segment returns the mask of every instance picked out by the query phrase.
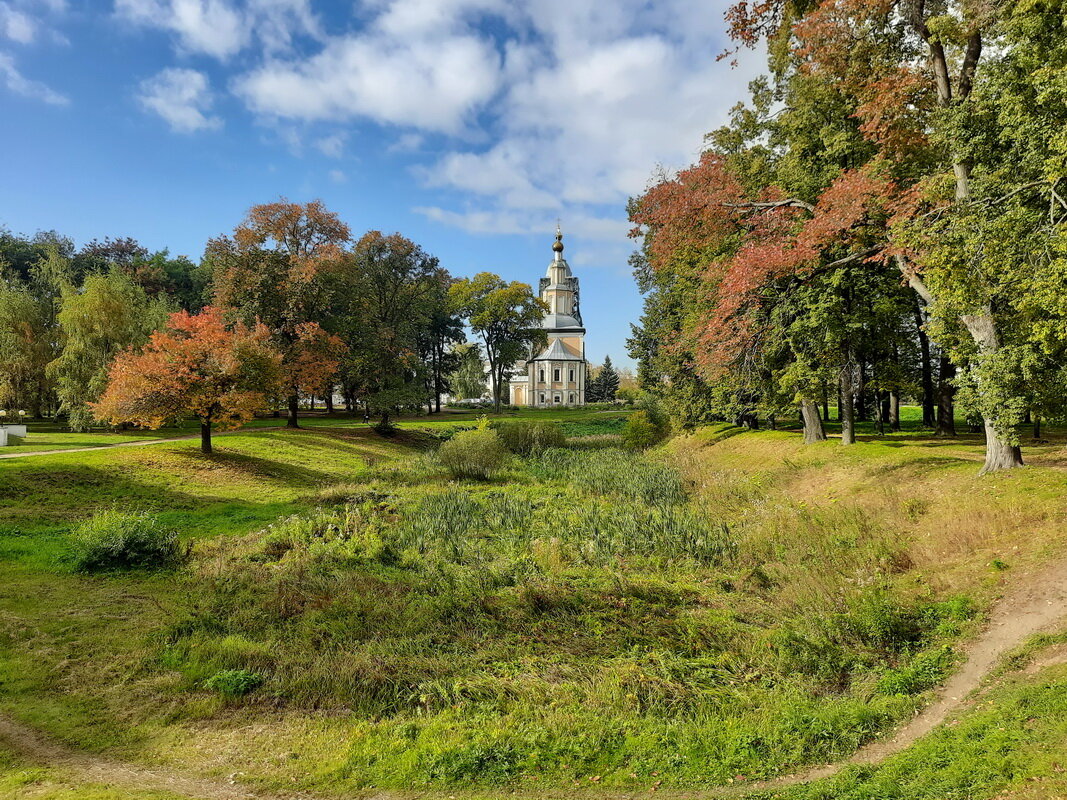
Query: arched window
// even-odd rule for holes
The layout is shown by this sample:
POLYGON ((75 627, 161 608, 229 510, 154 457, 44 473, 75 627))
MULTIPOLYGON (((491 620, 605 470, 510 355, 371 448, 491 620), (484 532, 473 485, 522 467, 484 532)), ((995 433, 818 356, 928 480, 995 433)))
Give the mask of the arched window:
POLYGON ((569 372, 569 380, 570 382, 574 382, 575 378, 575 373, 574 369, 570 369, 569 372))
POLYGON ((553 381, 556 382, 560 381, 560 377, 561 371, 558 367, 553 370, 553 381))
POLYGON ((576 400, 575 395, 574 393, 570 393, 569 400, 570 404, 574 404, 576 400))
POLYGON ((562 399, 560 395, 558 395, 558 394, 554 396, 554 403, 561 403, 562 399))
POLYGON ((545 394, 541 392, 539 402, 542 404, 546 403, 545 402, 545 394))
MULTIPOLYGON (((539 370, 539 381, 544 383, 545 379, 545 372, 543 368, 539 370)), ((542 398, 542 403, 543 401, 543 396, 542 398)))

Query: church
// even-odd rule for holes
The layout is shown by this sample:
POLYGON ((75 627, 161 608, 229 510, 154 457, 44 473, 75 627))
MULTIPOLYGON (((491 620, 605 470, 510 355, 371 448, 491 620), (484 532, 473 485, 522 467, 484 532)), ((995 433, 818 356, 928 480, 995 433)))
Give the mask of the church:
POLYGON ((539 296, 549 308, 541 324, 547 334, 547 345, 542 352, 516 365, 516 373, 510 380, 512 405, 533 407, 584 406, 588 367, 585 357, 584 329, 579 306, 579 283, 563 256, 562 234, 557 226, 556 240, 552 246, 553 258, 539 284, 539 296))

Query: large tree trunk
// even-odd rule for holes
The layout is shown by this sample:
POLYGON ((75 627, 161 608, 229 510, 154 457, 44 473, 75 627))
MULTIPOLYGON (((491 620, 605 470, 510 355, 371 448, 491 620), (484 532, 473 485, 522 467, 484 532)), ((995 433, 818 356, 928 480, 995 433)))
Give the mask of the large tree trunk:
POLYGON ((295 393, 288 397, 288 416, 286 426, 288 428, 299 428, 298 416, 299 410, 299 395, 295 393))
POLYGON ((942 353, 939 363, 939 377, 937 395, 937 413, 935 435, 952 437, 956 436, 954 402, 955 388, 952 383, 956 373, 955 366, 946 354, 942 353))
POLYGON ((850 445, 855 443, 855 433, 854 382, 854 366, 850 361, 842 367, 840 375, 841 405, 840 413, 841 433, 841 445, 850 445))
MULTIPOLYGON (((996 429, 988 415, 983 413, 986 444, 986 459, 980 474, 1023 466, 1020 446, 1011 443, 996 429)), ((961 319, 978 346, 980 353, 979 357, 984 354, 994 355, 1000 347, 994 319, 990 310, 986 309, 984 313, 971 315, 964 315, 961 319)), ((983 388, 979 385, 979 396, 983 388)))
POLYGON ((900 419, 900 397, 899 390, 893 388, 889 395, 889 419, 891 430, 897 432, 901 430, 900 419))
POLYGON ((884 400, 881 391, 876 391, 873 398, 873 402, 875 413, 876 430, 879 435, 884 435, 885 431, 885 419, 887 415, 887 404, 884 400))
POLYGON ((801 402, 801 414, 804 426, 804 443, 807 444, 826 440, 826 434, 822 422, 819 417, 817 405, 815 401, 809 398, 803 398, 801 402))
POLYGON ((206 454, 212 454, 212 423, 209 421, 205 422, 201 421, 200 427, 201 441, 201 451, 206 454))
POLYGON ((923 322, 920 307, 916 304, 915 311, 921 359, 922 413, 922 423, 924 427, 932 428, 936 425, 933 375, 930 342, 922 326, 923 322))
POLYGON ((334 410, 333 394, 334 388, 331 384, 326 389, 324 397, 325 406, 327 414, 332 414, 334 410))
POLYGON ((828 388, 824 382, 822 388, 822 416, 823 422, 827 422, 830 420, 828 388))

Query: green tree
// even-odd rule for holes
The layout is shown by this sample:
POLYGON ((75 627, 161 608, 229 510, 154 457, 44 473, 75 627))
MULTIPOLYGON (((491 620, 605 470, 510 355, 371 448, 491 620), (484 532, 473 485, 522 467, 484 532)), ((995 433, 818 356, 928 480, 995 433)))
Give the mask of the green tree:
POLYGON ((529 355, 531 348, 545 341, 545 335, 540 323, 548 309, 546 304, 534 295, 530 286, 520 282, 507 283, 494 273, 482 272, 472 278, 458 280, 450 290, 450 298, 454 308, 467 319, 472 330, 481 337, 489 365, 493 388, 494 407, 499 413, 503 388, 515 364, 529 355))
POLYGON ((76 431, 86 431, 95 418, 89 404, 97 401, 106 387, 109 366, 114 357, 125 348, 142 346, 153 331, 161 327, 166 319, 166 307, 162 300, 150 300, 143 289, 117 267, 108 272, 90 274, 79 291, 69 286, 62 296, 58 320, 63 339, 62 353, 48 365, 48 375, 54 380, 60 405, 59 411, 66 414, 71 428, 76 431))
MULTIPOLYGON (((342 270, 338 275, 337 329, 350 348, 341 370, 347 386, 365 402, 369 411, 380 418, 379 428, 389 429, 391 415, 401 409, 422 407, 426 399, 426 387, 433 382, 433 366, 419 353, 426 351, 425 340, 445 299, 445 289, 451 281, 436 259, 411 240, 397 233, 385 235, 376 230, 363 235, 343 261, 342 270)), ((433 336, 455 335, 438 331, 433 336)))
POLYGON ((618 373, 611 362, 610 356, 606 356, 602 367, 598 372, 596 380, 598 387, 599 402, 614 402, 620 383, 620 378, 618 373))
POLYGON ((452 352, 456 357, 457 365, 454 371, 449 375, 448 379, 453 395, 456 399, 472 399, 481 397, 487 392, 486 374, 481 349, 477 343, 464 343, 454 347, 452 352))

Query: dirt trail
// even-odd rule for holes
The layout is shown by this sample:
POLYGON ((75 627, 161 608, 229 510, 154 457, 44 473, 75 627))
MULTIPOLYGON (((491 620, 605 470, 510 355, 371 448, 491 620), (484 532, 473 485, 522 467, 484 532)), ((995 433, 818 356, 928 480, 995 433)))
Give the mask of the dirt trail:
POLYGON ((77 781, 140 792, 167 792, 201 800, 296 800, 305 796, 298 794, 281 795, 257 792, 234 782, 206 779, 175 772, 169 769, 143 766, 121 762, 71 750, 48 740, 30 728, 0 716, 0 741, 31 762, 58 769, 77 781))
MULTIPOLYGON (((1015 586, 993 607, 987 627, 982 634, 965 649, 965 663, 943 687, 936 701, 888 738, 872 742, 844 761, 765 781, 709 789, 702 793, 686 792, 686 796, 733 797, 827 778, 851 764, 876 764, 901 751, 953 715, 965 709, 972 694, 1006 654, 1032 636, 1067 618, 1067 559, 1040 571, 1016 577, 1015 586)), ((30 728, 0 717, 0 740, 32 762, 63 769, 82 781, 142 791, 167 791, 199 800, 295 800, 313 797, 304 793, 274 794, 252 790, 237 783, 196 777, 163 768, 145 767, 76 752, 49 741, 30 728)), ((1067 660, 1067 648, 1060 647, 1032 665, 1028 672, 1067 660)))
MULTIPOLYGON (((965 661, 942 688, 937 700, 889 737, 868 744, 843 761, 768 780, 733 787, 722 794, 739 795, 813 781, 831 776, 852 764, 876 764, 905 749, 950 717, 967 706, 969 697, 997 665, 1001 658, 1035 634, 1050 628, 1067 617, 1067 559, 1034 573, 1017 577, 1015 584, 993 608, 985 631, 965 648, 965 661)), ((1062 661, 1058 656, 1037 664, 1047 666, 1062 661)))
MULTIPOLYGON (((165 438, 132 441, 82 447, 7 453, 0 453, 0 459, 20 458, 92 451, 121 447, 131 447, 153 445, 201 438, 199 433, 165 438)), ((267 426, 231 431, 213 432, 212 438, 240 433, 280 430, 286 426, 267 426)))

